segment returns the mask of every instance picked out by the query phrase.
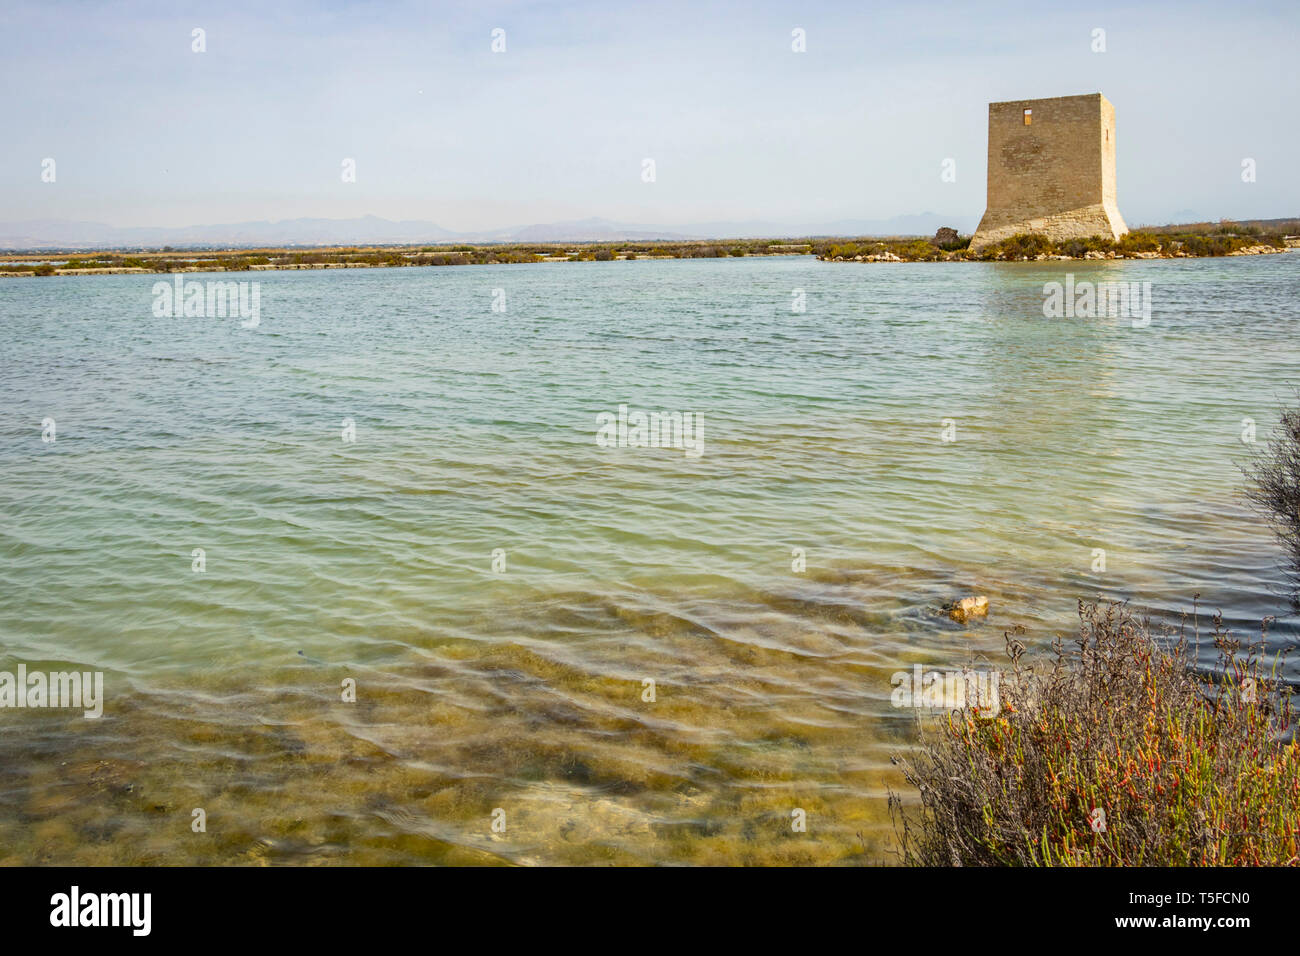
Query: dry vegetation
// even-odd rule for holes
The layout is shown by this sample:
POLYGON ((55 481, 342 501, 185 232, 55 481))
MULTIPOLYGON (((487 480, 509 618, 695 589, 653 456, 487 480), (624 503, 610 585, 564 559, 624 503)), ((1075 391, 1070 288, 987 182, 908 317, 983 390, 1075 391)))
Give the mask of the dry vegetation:
POLYGON ((1094 237, 1055 242, 1040 234, 1019 234, 975 252, 969 250, 970 237, 954 238, 943 230, 930 240, 910 238, 851 240, 828 240, 814 244, 814 251, 821 258, 831 261, 935 261, 943 260, 1020 261, 1052 258, 1127 258, 1224 256, 1260 247, 1282 250, 1287 248, 1286 233, 1272 224, 1286 221, 1270 221, 1271 231, 1258 224, 1226 222, 1140 228, 1116 240, 1094 237))
POLYGON ((1254 247, 1287 248, 1284 236, 1300 232, 1300 220, 1267 220, 1142 227, 1116 242, 1098 237, 1055 243, 1040 235, 1019 235, 974 254, 969 251, 970 239, 945 226, 933 238, 903 237, 807 238, 561 243, 493 243, 408 246, 235 249, 215 250, 125 250, 71 253, 17 253, 0 256, 0 275, 45 275, 123 272, 203 272, 284 269, 405 267, 677 258, 718 258, 756 256, 813 255, 828 261, 950 261, 954 260, 1001 261, 1041 259, 1053 256, 1070 258, 1189 257, 1230 255, 1254 247))
POLYGON ((1198 677, 1192 666, 1200 634, 1183 628, 1167 642, 1125 605, 1080 603, 1080 637, 1068 648, 1058 641, 1050 667, 1023 663, 1023 647, 1010 633, 1006 639, 1012 664, 999 715, 985 718, 972 710, 958 711, 924 731, 915 755, 899 759, 907 781, 920 790, 920 811, 914 813, 892 794, 891 805, 906 864, 935 866, 972 865, 1084 866, 1289 865, 1300 863, 1300 742, 1281 738, 1292 717, 1289 695, 1276 679, 1277 660, 1265 658, 1262 640, 1245 647, 1225 631, 1217 615, 1209 637, 1219 652, 1218 666, 1209 677, 1198 677))
MULTIPOLYGON (((1125 604, 1079 604, 1080 634, 1069 647, 1058 639, 1050 664, 1024 662, 1024 647, 1011 632, 1005 638, 1011 664, 998 709, 964 707, 923 728, 913 754, 895 759, 920 796, 920 812, 891 794, 890 806, 906 863, 924 865, 1300 865, 1300 737, 1296 736, 1290 686, 1280 676, 1285 653, 1268 653, 1266 618, 1257 641, 1245 644, 1227 632, 1217 614, 1206 637, 1217 651, 1217 665, 1206 675, 1196 671, 1202 635, 1196 613, 1175 632, 1158 633, 1125 604)), ((1289 409, 1266 449, 1244 468, 1251 481, 1245 494, 1271 519, 1290 566, 1293 602, 1300 609, 1300 409, 1289 409)))
POLYGON ((469 244, 405 247, 355 247, 197 251, 116 252, 112 251, 77 254, 66 258, 49 254, 0 257, 0 272, 32 273, 37 275, 74 274, 81 270, 110 271, 172 272, 251 271, 270 269, 442 266, 570 261, 610 261, 618 259, 664 258, 704 258, 809 254, 813 243, 786 239, 753 239, 745 240, 662 242, 469 244))
POLYGON ((1246 496, 1270 522, 1287 556, 1291 589, 1289 596, 1295 609, 1300 611, 1300 409, 1287 409, 1282 412, 1278 430, 1262 452, 1245 469, 1250 482, 1246 496))

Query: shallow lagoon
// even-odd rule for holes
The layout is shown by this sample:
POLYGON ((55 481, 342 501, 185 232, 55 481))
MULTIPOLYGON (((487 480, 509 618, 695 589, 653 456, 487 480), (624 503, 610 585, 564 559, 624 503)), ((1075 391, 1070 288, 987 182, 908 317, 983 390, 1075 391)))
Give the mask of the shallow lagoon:
POLYGON ((890 859, 886 788, 902 786, 888 756, 911 740, 913 714, 890 706, 891 673, 1001 658, 1003 631, 1020 623, 1038 648, 1072 629, 1076 599, 1102 593, 1177 615, 1197 594, 1245 636, 1269 613, 1278 647, 1298 633, 1280 596, 1279 549, 1240 499, 1243 418, 1264 438, 1299 380, 1300 261, 1290 255, 1230 259, 1018 264, 829 264, 801 257, 240 274, 261 282, 261 322, 153 316, 150 275, 3 279, 0 448, 0 668, 103 670, 104 718, 67 711, 0 711, 0 861, 12 863, 858 863, 890 859), (1152 282, 1152 323, 1043 318, 1043 285, 1075 279, 1152 282), (693 413, 704 423, 704 453, 598 445, 598 416, 620 408, 693 413), (990 597, 988 621, 952 622, 938 608, 974 592, 990 597), (207 812, 207 833, 190 830, 196 807, 207 812), (806 811, 807 833, 791 830, 792 810, 806 811), (57 421, 57 441, 41 441, 44 419, 57 421), (340 700, 347 678, 356 681, 356 703, 340 700))

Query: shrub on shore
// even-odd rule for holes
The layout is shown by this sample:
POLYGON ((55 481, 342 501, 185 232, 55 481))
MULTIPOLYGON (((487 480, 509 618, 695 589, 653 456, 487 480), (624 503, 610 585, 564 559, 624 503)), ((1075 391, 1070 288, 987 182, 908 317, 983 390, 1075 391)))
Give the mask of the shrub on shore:
POLYGON ((1203 222, 1141 227, 1147 232, 1164 235, 1186 235, 1190 234, 1211 235, 1233 235, 1266 239, 1271 236, 1293 234, 1300 232, 1300 219, 1286 219, 1258 220, 1251 222, 1240 222, 1224 219, 1217 222, 1203 222))
POLYGON ((1295 609, 1300 610, 1300 408, 1283 410, 1278 428, 1261 453, 1244 469, 1251 480, 1246 496, 1269 520, 1289 562, 1290 598, 1295 609))
POLYGON ((1115 251, 1127 254, 1142 252, 1159 252, 1161 248, 1160 240, 1151 233, 1143 231, 1134 231, 1122 236, 1117 242, 1111 243, 1115 251))
POLYGON ((1232 251, 1233 240, 1228 237, 1216 236, 1206 237, 1193 235, 1176 242, 1177 247, 1186 255, 1195 257, 1218 256, 1225 255, 1232 251))
POLYGON ((1055 254, 1070 256, 1074 258, 1082 258, 1089 252, 1097 252, 1104 253, 1117 251, 1117 244, 1112 240, 1098 236, 1071 239, 1053 244, 1053 250, 1055 254))
POLYGON ((897 255, 907 260, 930 261, 945 258, 943 250, 934 245, 930 240, 916 239, 891 250, 897 255))
POLYGON ((1050 668, 1022 665, 1023 645, 1006 636, 1012 667, 997 716, 981 716, 973 709, 954 712, 925 730, 915 758, 899 759, 906 779, 921 791, 919 815, 891 793, 890 808, 901 840, 903 862, 915 865, 1295 865, 1300 863, 1300 741, 1278 739, 1292 717, 1289 699, 1274 680, 1277 661, 1266 667, 1262 642, 1245 646, 1231 638, 1216 615, 1211 637, 1219 653, 1218 665, 1207 680, 1194 672, 1196 643, 1188 640, 1186 624, 1172 641, 1162 641, 1125 604, 1080 604, 1081 635, 1068 649, 1058 640, 1050 668))
POLYGON ((1018 234, 986 247, 975 256, 983 260, 1014 260, 1026 258, 1033 259, 1041 255, 1050 255, 1055 251, 1053 244, 1045 235, 1032 234, 1018 234))
POLYGON ((1116 240, 1101 236, 1082 237, 1054 242, 1044 235, 1033 233, 1015 235, 971 253, 969 249, 971 238, 956 236, 955 230, 945 227, 929 240, 899 238, 814 241, 811 251, 824 260, 851 260, 857 257, 881 256, 887 253, 909 261, 925 261, 955 259, 987 261, 1021 261, 1057 256, 1079 258, 1104 256, 1109 258, 1145 255, 1224 256, 1250 247, 1264 245, 1284 250, 1286 243, 1281 234, 1266 234, 1258 227, 1224 223, 1212 230, 1184 232, 1146 228, 1133 231, 1116 240))

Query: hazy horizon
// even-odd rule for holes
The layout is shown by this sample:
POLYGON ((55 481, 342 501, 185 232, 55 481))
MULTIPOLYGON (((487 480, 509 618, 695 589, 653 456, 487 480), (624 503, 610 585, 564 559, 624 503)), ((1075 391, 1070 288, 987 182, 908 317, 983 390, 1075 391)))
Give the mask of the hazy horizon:
POLYGON ((1295 49, 1300 13, 1286 4, 1157 4, 1141 11, 1109 4, 1026 15, 1012 4, 873 11, 838 2, 812 9, 781 4, 668 4, 649 9, 590 4, 493 3, 473 6, 398 4, 249 5, 179 12, 164 4, 53 4, 14 3, 0 45, 0 71, 13 91, 6 148, 0 152, 0 222, 56 219, 166 228, 304 218, 426 220, 458 233, 594 218, 664 227, 720 221, 820 222, 921 215, 978 218, 984 209, 988 102, 1101 92, 1117 107, 1119 206, 1129 223, 1285 217, 1300 212, 1300 186, 1285 171, 1300 142, 1295 126, 1297 82, 1279 69, 1295 49), (355 160, 356 182, 343 182, 342 163, 355 160), (1262 75, 1243 93, 1242 66, 1262 75), (805 31, 806 52, 792 50, 794 30, 805 31), (1255 161, 1256 181, 1242 181, 1245 159, 1255 161), (492 52, 495 29, 504 30, 505 52, 492 52), (194 52, 193 29, 202 28, 205 52, 194 52), (55 160, 54 182, 42 181, 46 159, 55 160), (1105 52, 1093 52, 1097 29, 1104 30, 1105 52), (654 182, 642 178, 646 158, 654 161, 654 182))

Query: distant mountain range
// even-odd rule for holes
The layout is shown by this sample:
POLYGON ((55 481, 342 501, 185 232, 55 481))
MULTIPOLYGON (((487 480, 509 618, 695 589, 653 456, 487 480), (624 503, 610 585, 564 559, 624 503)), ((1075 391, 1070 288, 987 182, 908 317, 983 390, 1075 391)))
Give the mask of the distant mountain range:
POLYGON ((176 227, 118 227, 96 222, 64 220, 34 220, 0 223, 0 249, 75 249, 176 247, 180 248, 363 245, 472 242, 552 242, 802 237, 810 236, 931 235, 941 226, 950 226, 968 234, 978 225, 975 217, 945 216, 929 213, 874 220, 844 220, 809 225, 766 221, 726 221, 667 226, 624 223, 598 218, 529 225, 506 229, 456 233, 432 222, 416 220, 393 221, 373 216, 345 219, 306 218, 176 227))

